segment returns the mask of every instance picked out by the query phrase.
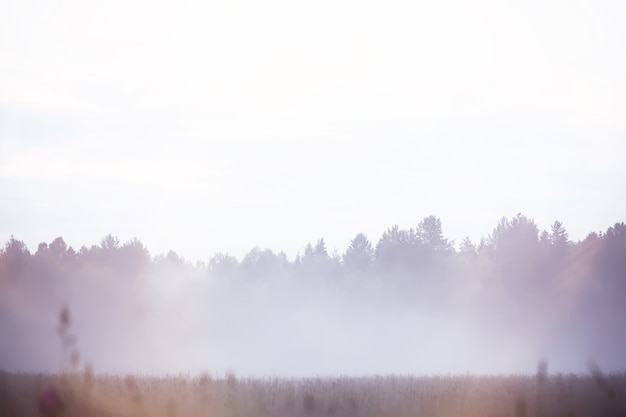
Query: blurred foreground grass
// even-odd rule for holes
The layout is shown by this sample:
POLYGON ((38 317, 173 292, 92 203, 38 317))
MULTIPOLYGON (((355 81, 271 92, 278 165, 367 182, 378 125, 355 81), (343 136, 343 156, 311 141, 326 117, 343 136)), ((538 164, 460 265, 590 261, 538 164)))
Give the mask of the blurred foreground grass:
POLYGON ((168 416, 255 417, 354 417, 431 416, 435 417, 464 416, 488 417, 493 416, 626 416, 626 374, 605 376, 592 370, 590 376, 560 375, 548 376, 539 372, 537 376, 479 377, 468 376, 414 377, 390 376, 386 377, 285 379, 239 379, 232 375, 222 378, 212 378, 209 374, 199 377, 157 377, 94 375, 89 371, 56 375, 0 373, 0 416, 168 416))

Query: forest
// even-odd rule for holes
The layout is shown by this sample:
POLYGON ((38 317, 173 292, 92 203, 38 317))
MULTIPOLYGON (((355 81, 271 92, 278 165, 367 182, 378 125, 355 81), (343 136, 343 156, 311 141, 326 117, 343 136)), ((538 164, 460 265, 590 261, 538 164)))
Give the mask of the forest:
POLYGON ((563 224, 555 220, 549 231, 540 231, 534 221, 520 214, 500 220, 491 233, 476 245, 467 238, 458 246, 444 237, 441 219, 428 215, 412 229, 388 228, 374 245, 364 234, 357 234, 343 254, 329 253, 323 239, 306 245, 294 261, 269 249, 254 248, 240 260, 227 254, 214 254, 207 263, 186 261, 174 251, 154 256, 137 238, 124 243, 109 234, 99 244, 74 250, 59 237, 31 252, 23 242, 12 236, 0 254, 0 409, 15 415, 50 416, 177 415, 342 417, 390 415, 472 416, 495 415, 533 416, 624 415, 625 324, 626 266, 626 224, 619 223, 577 242, 571 241, 563 224))
POLYGON ((556 220, 548 230, 541 231, 532 219, 521 214, 500 220, 492 231, 476 245, 467 238, 457 245, 445 238, 441 219, 429 215, 407 230, 392 225, 375 243, 358 233, 344 253, 329 253, 323 239, 307 244, 295 260, 270 249, 253 248, 240 260, 223 252, 213 255, 208 262, 191 263, 173 251, 153 256, 138 238, 123 243, 109 234, 99 244, 73 249, 59 237, 32 250, 13 236, 0 252, 0 329, 5 336, 0 344, 0 368, 16 371, 55 370, 62 366, 56 324, 59 309, 68 308, 75 319, 76 349, 98 368, 109 371, 172 372, 179 370, 232 370, 253 375, 359 374, 408 372, 425 373, 453 372, 496 373, 533 371, 537 361, 543 358, 562 371, 584 371, 588 360, 593 359, 609 370, 625 370, 626 358, 619 349, 626 341, 626 224, 618 223, 601 232, 591 232, 582 241, 571 241, 564 225, 556 220))

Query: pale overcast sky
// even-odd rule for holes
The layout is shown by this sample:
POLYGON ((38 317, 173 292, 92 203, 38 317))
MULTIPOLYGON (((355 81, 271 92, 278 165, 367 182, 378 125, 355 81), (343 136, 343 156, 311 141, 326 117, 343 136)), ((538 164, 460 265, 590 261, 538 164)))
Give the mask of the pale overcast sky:
POLYGON ((0 239, 5 242, 12 233, 35 250, 37 243, 62 236, 74 247, 96 243, 109 232, 123 241, 137 235, 155 254, 172 248, 189 260, 206 259, 219 250, 241 256, 254 246, 285 250, 291 258, 308 243, 324 236, 330 249, 344 250, 357 232, 365 232, 374 243, 388 226, 412 227, 430 213, 442 218, 446 236, 459 242, 466 235, 477 241, 492 230, 500 217, 524 213, 544 228, 559 218, 575 240, 626 218, 626 1, 352 1, 342 0, 306 2, 288 1, 31 1, 5 0, 0 5, 0 239))

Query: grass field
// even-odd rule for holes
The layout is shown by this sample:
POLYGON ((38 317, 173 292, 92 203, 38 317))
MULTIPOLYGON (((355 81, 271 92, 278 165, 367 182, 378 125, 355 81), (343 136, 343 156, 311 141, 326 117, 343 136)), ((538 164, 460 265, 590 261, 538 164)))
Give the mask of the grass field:
POLYGON ((493 416, 626 416, 626 374, 605 376, 594 370, 588 375, 546 375, 539 372, 537 376, 497 376, 492 377, 450 376, 412 377, 408 376, 350 377, 295 379, 240 379, 232 375, 220 378, 180 376, 158 377, 95 375, 87 371, 80 373, 67 373, 59 375, 45 375, 0 373, 0 412, 3 416, 168 416, 257 417, 334 417, 431 416, 435 417, 466 416, 486 417, 493 416))

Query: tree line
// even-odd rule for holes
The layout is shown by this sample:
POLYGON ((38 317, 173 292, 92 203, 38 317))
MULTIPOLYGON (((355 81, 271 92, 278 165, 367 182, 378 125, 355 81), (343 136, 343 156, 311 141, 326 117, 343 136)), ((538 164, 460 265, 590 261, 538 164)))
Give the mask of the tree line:
POLYGON ((122 244, 117 237, 108 234, 98 244, 76 250, 59 237, 48 243, 40 243, 34 253, 21 241, 12 236, 0 251, 0 277, 6 282, 44 280, 48 283, 61 276, 104 267, 120 279, 137 278, 155 270, 166 270, 213 278, 255 282, 288 279, 305 282, 356 282, 373 279, 401 282, 412 285, 418 293, 421 285, 424 293, 435 290, 442 297, 457 284, 471 280, 512 293, 517 297, 537 298, 539 291, 548 301, 551 295, 569 285, 597 286, 618 300, 626 291, 626 225, 622 222, 609 227, 605 232, 592 232, 583 240, 572 243, 563 224, 556 220, 549 229, 541 231, 533 220, 521 214, 510 218, 503 217, 489 235, 476 244, 466 237, 457 247, 444 237, 441 219, 434 216, 426 216, 414 228, 403 229, 395 225, 386 230, 375 245, 362 232, 356 235, 344 253, 329 253, 323 238, 314 243, 307 244, 294 260, 289 260, 284 252, 275 252, 270 249, 253 248, 240 260, 226 253, 217 253, 207 262, 190 263, 173 251, 154 257, 137 237, 122 244))

